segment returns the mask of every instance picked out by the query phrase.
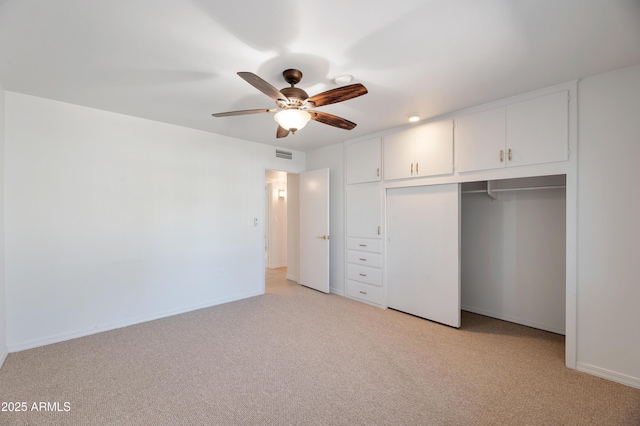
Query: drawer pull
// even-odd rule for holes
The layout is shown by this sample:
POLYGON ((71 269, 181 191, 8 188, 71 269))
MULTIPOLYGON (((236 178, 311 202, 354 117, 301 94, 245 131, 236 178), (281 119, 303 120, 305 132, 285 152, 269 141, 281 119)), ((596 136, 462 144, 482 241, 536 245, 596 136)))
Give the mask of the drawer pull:
POLYGON ((361 276, 366 277, 366 274, 360 273, 358 274, 361 276))
POLYGON ((359 291, 360 294, 362 294, 366 295, 368 293, 364 291, 359 291))
POLYGON ((365 244, 359 244, 360 247, 367 247, 367 245, 365 244))
POLYGON ((367 261, 367 259, 363 258, 359 258, 360 261, 367 261))

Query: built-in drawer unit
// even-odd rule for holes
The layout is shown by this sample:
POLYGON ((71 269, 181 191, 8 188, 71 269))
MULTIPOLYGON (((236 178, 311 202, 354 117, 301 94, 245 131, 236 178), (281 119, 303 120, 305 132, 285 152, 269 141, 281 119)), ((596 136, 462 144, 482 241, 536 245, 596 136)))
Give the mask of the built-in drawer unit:
POLYGON ((382 278, 381 269, 364 266, 353 264, 347 263, 347 278, 351 280, 359 281, 378 286, 382 286, 382 278))
POLYGON ((382 268, 382 255, 377 253, 366 252, 347 250, 347 262, 353 264, 366 266, 378 268, 382 268))
POLYGON ((368 284, 350 280, 347 280, 347 295, 354 298, 371 303, 378 305, 382 305, 382 287, 373 286, 368 284))
POLYGON ((347 239, 347 250, 354 250, 371 252, 380 253, 382 252, 382 242, 380 239, 362 238, 355 237, 351 237, 347 239))

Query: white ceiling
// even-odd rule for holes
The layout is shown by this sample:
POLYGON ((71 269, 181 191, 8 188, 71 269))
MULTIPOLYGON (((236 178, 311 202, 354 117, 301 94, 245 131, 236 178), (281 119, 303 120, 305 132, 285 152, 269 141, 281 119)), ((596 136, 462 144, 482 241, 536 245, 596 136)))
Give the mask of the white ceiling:
POLYGON ((405 124, 408 113, 418 111, 428 118, 504 97, 640 63, 640 0, 271 0, 220 1, 209 0, 0 0, 0 81, 7 90, 93 107, 302 151, 310 150, 405 124), (286 68, 298 68, 305 74, 299 86, 311 95, 336 87, 331 81, 337 74, 350 73, 370 90, 367 95, 320 109, 358 123, 350 132, 312 121, 305 129, 278 140, 272 114, 212 118, 210 113, 253 108, 274 108, 274 102, 235 74, 239 71, 252 71, 279 89, 287 86, 280 73, 286 68))

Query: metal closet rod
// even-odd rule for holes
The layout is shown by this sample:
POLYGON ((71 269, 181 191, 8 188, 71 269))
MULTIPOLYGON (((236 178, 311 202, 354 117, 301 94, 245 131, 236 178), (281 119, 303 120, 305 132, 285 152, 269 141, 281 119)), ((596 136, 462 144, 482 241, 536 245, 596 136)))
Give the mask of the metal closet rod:
MULTIPOLYGON (((493 188, 490 190, 493 192, 502 192, 515 191, 530 190, 553 189, 559 189, 566 188, 566 185, 552 185, 550 186, 533 186, 525 187, 503 188, 499 189, 493 188)), ((462 193, 486 193, 488 189, 480 189, 476 190, 472 190, 462 191, 462 193)))

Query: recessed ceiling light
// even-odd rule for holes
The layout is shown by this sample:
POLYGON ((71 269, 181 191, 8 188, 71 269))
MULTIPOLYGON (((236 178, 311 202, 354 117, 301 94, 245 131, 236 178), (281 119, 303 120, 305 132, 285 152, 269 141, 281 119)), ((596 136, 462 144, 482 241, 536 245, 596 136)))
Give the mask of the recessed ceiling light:
POLYGON ((420 113, 412 113, 408 115, 408 118, 409 122, 415 122, 419 121, 422 116, 422 114, 420 113))
POLYGON ((353 76, 348 74, 343 74, 336 76, 333 81, 337 85, 343 85, 351 83, 353 80, 353 76))

